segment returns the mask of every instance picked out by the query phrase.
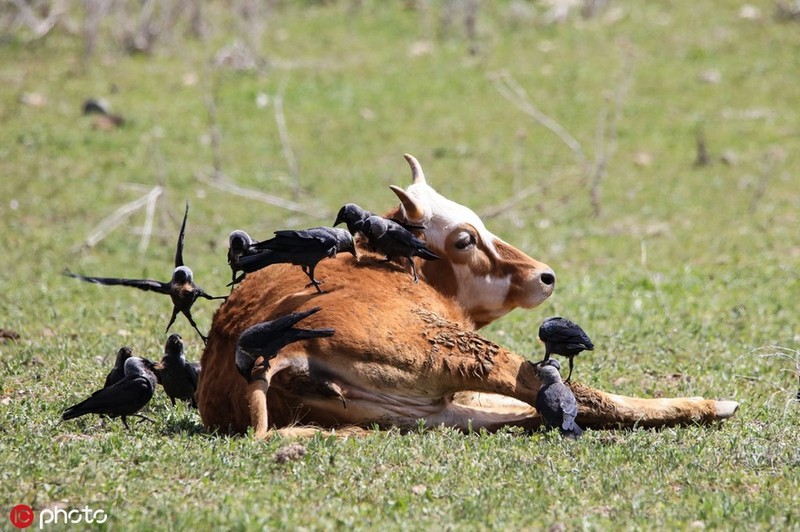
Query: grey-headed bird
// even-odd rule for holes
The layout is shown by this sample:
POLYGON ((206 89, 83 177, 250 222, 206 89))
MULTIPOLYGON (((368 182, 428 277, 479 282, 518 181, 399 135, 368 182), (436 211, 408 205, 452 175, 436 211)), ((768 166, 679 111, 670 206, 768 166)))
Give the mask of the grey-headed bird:
POLYGON ((188 362, 185 357, 184 346, 181 336, 174 332, 168 338, 165 345, 165 353, 157 367, 157 372, 162 386, 172 405, 176 406, 176 399, 187 401, 192 407, 196 408, 195 394, 200 372, 200 364, 196 362, 188 362))
POLYGON ((282 263, 289 263, 300 266, 311 282, 305 287, 314 286, 318 292, 323 293, 319 287, 320 281, 314 278, 314 271, 318 263, 325 258, 334 258, 338 252, 348 251, 357 256, 352 236, 347 230, 327 227, 317 227, 304 230, 283 230, 274 232, 275 237, 254 244, 251 249, 259 251, 257 253, 241 257, 238 262, 240 269, 246 273, 251 273, 273 264, 282 263))
POLYGON ((546 427, 551 428, 557 427, 563 436, 576 439, 583 435, 583 430, 575 421, 578 411, 577 402, 570 388, 563 383, 560 374, 560 363, 554 359, 539 363, 537 372, 542 382, 542 386, 539 391, 536 398, 535 407, 542 417, 546 427))
POLYGON ((116 383, 95 392, 87 399, 65 410, 61 416, 64 421, 90 414, 108 415, 112 419, 120 416, 125 427, 129 428, 126 418, 132 416, 151 421, 152 420, 138 413, 150 400, 153 396, 157 380, 152 362, 136 357, 126 359, 124 366, 124 377, 116 383))
POLYGON ((238 282, 236 274, 240 270, 239 259, 244 256, 256 253, 251 247, 257 242, 251 238, 249 234, 242 230, 233 230, 229 236, 229 245, 227 257, 228 263, 232 271, 232 278, 231 287, 238 282))
POLYGON ((573 371, 573 358, 585 350, 593 351, 594 345, 582 328, 570 320, 558 316, 545 319, 539 329, 538 336, 545 346, 545 355, 542 362, 548 361, 552 353, 569 358, 569 374, 565 382, 569 382, 573 371))
POLYGON ((209 300, 224 299, 228 296, 211 296, 194 283, 193 271, 183 263, 183 252, 185 231, 188 214, 188 202, 187 204, 178 240, 175 258, 175 267, 171 280, 167 282, 145 279, 135 279, 85 276, 66 270, 64 274, 84 281, 104 285, 116 285, 133 287, 145 291, 151 291, 163 294, 169 295, 173 304, 173 311, 165 332, 169 331, 179 312, 183 314, 205 342, 207 342, 207 337, 201 333, 191 314, 191 309, 195 301, 201 297, 209 300))
POLYGON ((333 225, 336 226, 342 223, 346 223, 348 231, 354 236, 358 232, 359 232, 364 221, 373 214, 357 205, 352 203, 349 203, 340 208, 335 221, 333 225))
POLYGON ((367 237, 369 245, 378 252, 385 255, 389 261, 402 257, 406 258, 411 266, 414 283, 418 282, 418 277, 413 258, 415 256, 428 260, 436 260, 440 258, 427 248, 424 241, 418 238, 410 231, 395 221, 377 216, 371 216, 362 222, 360 231, 367 237))

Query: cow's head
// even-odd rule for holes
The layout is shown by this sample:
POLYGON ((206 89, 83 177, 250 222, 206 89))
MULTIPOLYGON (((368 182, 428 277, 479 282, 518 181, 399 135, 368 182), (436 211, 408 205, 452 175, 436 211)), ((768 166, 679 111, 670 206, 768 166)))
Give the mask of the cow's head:
POLYGON ((428 246, 442 259, 437 261, 424 261, 421 267, 424 279, 443 293, 455 298, 468 312, 477 326, 481 327, 502 316, 517 307, 530 308, 537 306, 553 293, 556 278, 554 271, 546 264, 538 262, 491 233, 473 211, 442 196, 427 184, 421 165, 413 156, 406 154, 405 158, 411 166, 413 182, 407 189, 390 186, 402 203, 399 214, 411 224, 424 227, 424 236, 428 246))

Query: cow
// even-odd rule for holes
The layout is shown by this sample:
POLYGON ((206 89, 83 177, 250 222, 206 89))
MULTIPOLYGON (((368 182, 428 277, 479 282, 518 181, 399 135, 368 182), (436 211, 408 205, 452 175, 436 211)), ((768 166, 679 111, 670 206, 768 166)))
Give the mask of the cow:
MULTIPOLYGON (((203 357, 197 399, 204 427, 223 433, 246 433, 251 426, 256 438, 268 438, 273 435, 302 436, 320 430, 337 429, 340 434, 345 427, 395 427, 412 430, 420 426, 449 426, 464 430, 496 430, 511 425, 533 430, 543 422, 533 406, 541 384, 534 363, 479 335, 476 331, 516 308, 535 308, 552 294, 556 281, 555 271, 492 234, 473 211, 442 196, 428 184, 419 161, 406 154, 413 175, 409 188, 390 187, 401 203, 386 215, 420 228, 421 236, 440 260, 416 262, 421 281, 415 284, 405 267, 360 249, 358 258, 341 254, 319 263, 318 270, 325 283, 323 293, 305 287, 307 279, 299 268, 278 264, 249 275, 215 313, 203 357), (237 338, 252 325, 315 307, 322 309, 302 321, 305 328, 334 328, 333 336, 299 341, 284 348, 250 378, 243 377, 234 363, 237 338)), ((578 424, 587 428, 656 427, 720 420, 731 417, 739 406, 737 402, 708 400, 699 397, 646 399, 609 394, 577 382, 570 385, 579 405, 578 424)))

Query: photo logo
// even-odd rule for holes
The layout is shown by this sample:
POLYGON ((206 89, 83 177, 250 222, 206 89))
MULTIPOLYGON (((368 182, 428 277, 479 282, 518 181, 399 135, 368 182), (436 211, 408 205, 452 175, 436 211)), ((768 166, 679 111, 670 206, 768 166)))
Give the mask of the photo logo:
POLYGON ((12 508, 9 516, 12 524, 17 528, 26 528, 32 524, 34 520, 34 513, 32 508, 24 504, 20 504, 12 508))

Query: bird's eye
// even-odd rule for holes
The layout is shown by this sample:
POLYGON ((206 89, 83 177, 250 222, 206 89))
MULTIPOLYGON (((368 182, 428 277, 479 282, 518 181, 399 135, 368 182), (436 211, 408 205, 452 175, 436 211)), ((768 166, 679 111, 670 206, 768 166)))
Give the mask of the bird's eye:
POLYGON ((460 250, 465 250, 475 245, 476 243, 476 238, 474 234, 468 233, 464 233, 457 239, 455 243, 455 247, 460 250))

